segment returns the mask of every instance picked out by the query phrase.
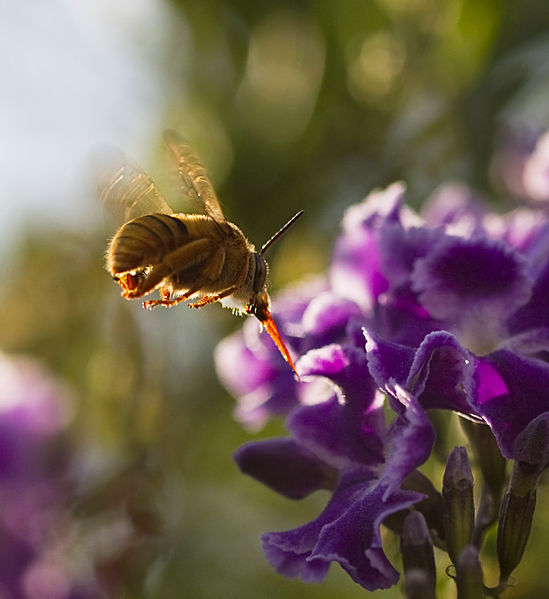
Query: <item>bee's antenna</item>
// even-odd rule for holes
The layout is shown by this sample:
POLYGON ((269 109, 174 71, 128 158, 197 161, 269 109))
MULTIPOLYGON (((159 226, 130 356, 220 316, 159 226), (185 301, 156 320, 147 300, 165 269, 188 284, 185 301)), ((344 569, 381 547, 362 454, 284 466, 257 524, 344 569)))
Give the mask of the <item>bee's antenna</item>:
POLYGON ((303 215, 304 211, 302 209, 297 213, 281 228, 263 245, 259 253, 262 256, 268 248, 277 240, 278 240, 281 235, 286 232, 289 227, 294 224, 297 219, 303 215))

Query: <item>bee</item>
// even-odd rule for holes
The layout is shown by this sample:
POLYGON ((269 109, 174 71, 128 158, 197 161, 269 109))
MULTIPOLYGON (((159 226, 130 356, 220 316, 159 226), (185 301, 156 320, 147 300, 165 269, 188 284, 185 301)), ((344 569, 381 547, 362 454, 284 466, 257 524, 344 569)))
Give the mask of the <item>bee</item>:
POLYGON ((236 225, 227 221, 206 170, 189 144, 175 132, 169 131, 164 134, 167 148, 175 160, 178 176, 187 197, 198 201, 203 207, 205 214, 174 213, 163 197, 150 177, 137 165, 126 160, 121 168, 100 187, 101 199, 113 214, 125 222, 111 240, 106 253, 106 268, 121 288, 121 295, 128 300, 140 298, 158 290, 161 298, 144 301, 143 306, 149 310, 159 306, 172 307, 186 300, 195 300, 188 306, 198 308, 217 302, 240 314, 251 314, 255 316, 273 340, 282 355, 299 379, 295 366, 270 313, 270 300, 266 285, 269 268, 262 254, 304 213, 299 212, 265 243, 259 253, 236 225))

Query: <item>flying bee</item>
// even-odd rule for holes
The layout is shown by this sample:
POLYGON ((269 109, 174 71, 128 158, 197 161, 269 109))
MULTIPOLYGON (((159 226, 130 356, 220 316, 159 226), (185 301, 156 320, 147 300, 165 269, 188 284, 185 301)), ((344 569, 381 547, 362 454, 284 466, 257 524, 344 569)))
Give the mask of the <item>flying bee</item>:
POLYGON ((205 214, 174 213, 162 196, 150 177, 138 166, 127 161, 101 188, 101 199, 113 214, 126 221, 113 237, 106 252, 106 268, 121 287, 121 295, 127 299, 141 298, 158 289, 161 298, 144 301, 143 306, 149 310, 157 306, 172 307, 183 301, 196 298, 191 307, 200 308, 217 301, 241 314, 252 314, 259 320, 299 379, 295 366, 270 313, 270 300, 266 285, 268 270, 263 254, 304 212, 299 212, 264 244, 259 253, 235 224, 227 221, 206 170, 188 143, 175 132, 167 131, 165 135, 166 145, 175 159, 179 178, 187 197, 196 199, 202 204, 205 214))

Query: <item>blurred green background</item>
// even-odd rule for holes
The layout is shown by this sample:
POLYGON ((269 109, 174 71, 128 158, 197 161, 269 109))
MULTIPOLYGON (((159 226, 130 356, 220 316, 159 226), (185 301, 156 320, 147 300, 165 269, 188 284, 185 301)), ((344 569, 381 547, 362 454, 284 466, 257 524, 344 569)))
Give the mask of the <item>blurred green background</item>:
MULTIPOLYGON (((289 502, 239 474, 230 456, 238 446, 253 436, 232 419, 233 401, 216 381, 212 355, 216 342, 242 323, 216 305, 195 312, 182 307, 145 313, 138 302, 125 302, 103 268, 106 243, 113 231, 102 220, 87 159, 102 143, 115 144, 138 160, 165 190, 168 185, 161 136, 163 128, 177 129, 193 143, 209 169, 228 216, 259 246, 299 208, 307 213, 271 254, 273 292, 306 273, 322 271, 329 263, 331 247, 345 207, 362 199, 370 189, 401 179, 407 182, 409 203, 417 207, 441 182, 460 179, 481 192, 495 208, 510 208, 513 202, 497 190, 489 166, 509 127, 546 128, 549 123, 549 10, 546 0, 352 0, 304 2, 186 0, 123 2, 50 0, 0 8, 6 34, 0 48, 5 61, 0 65, 7 90, 0 102, 5 131, 0 142, 3 248, 0 324, 2 350, 38 357, 75 392, 77 415, 71 434, 84 479, 73 511, 85 527, 105 526, 116 509, 132 509, 138 533, 132 546, 105 561, 113 597, 256 598, 352 598, 366 595, 335 565, 322 586, 279 578, 263 560, 259 533, 296 526, 315 517, 327 498, 319 494, 299 503, 289 502)), ((519 585, 504 596, 519 598, 540 596, 549 591, 543 572, 548 516, 547 502, 538 508, 535 533, 516 576, 519 585)), ((387 536, 387 554, 398 564, 398 542, 387 536)), ((284 425, 272 422, 259 436, 279 435, 284 425)), ((452 596, 452 582, 441 581, 441 596, 452 596)), ((400 597, 397 587, 375 596, 400 597)))

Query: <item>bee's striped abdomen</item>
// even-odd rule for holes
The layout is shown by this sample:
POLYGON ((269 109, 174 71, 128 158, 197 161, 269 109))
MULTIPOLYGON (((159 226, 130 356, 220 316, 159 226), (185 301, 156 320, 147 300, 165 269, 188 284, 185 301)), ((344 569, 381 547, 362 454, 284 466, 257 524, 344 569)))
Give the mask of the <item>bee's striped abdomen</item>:
POLYGON ((136 269, 153 265, 161 261, 164 256, 189 240, 189 234, 186 226, 180 219, 173 216, 158 213, 139 217, 125 224, 114 237, 108 251, 108 269, 115 275, 136 269))

